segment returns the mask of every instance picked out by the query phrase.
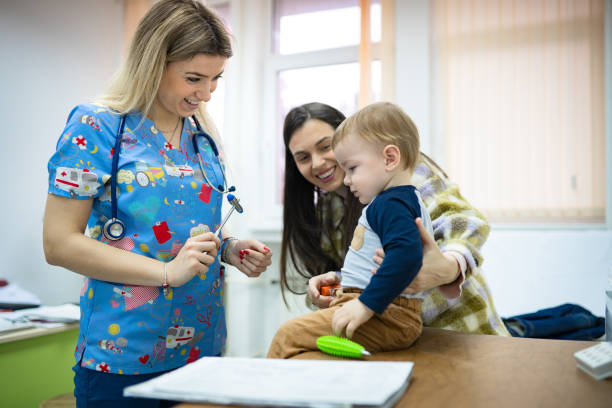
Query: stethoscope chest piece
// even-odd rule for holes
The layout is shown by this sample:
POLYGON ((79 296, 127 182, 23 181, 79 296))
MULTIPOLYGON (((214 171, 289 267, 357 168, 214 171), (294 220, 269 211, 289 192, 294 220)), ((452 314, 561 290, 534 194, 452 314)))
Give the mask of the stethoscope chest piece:
POLYGON ((126 230, 125 225, 122 221, 117 218, 111 218, 104 224, 103 229, 103 233, 104 237, 111 241, 116 241, 122 239, 125 235, 126 230))

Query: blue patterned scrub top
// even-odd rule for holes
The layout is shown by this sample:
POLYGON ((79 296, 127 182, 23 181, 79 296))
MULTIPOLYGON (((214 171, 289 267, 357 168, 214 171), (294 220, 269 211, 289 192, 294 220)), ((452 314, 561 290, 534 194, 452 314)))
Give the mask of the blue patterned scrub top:
MULTIPOLYGON (((192 138, 196 128, 191 118, 185 120, 179 147, 170 145, 150 119, 137 112, 127 116, 120 152, 117 179, 118 218, 126 224, 126 236, 120 240, 112 242, 105 239, 100 230, 111 215, 110 192, 110 179, 113 151, 121 117, 102 105, 79 105, 71 112, 54 154, 48 162, 50 194, 78 199, 93 199, 93 206, 88 222, 87 234, 91 238, 127 251, 168 262, 174 258, 189 237, 217 229, 221 220, 221 195, 210 188, 202 175, 192 144, 192 138)), ((110 373, 134 374, 158 372, 178 367, 204 356, 219 355, 226 340, 226 328, 223 302, 224 282, 223 272, 218 259, 204 276, 196 276, 183 286, 170 289, 166 297, 161 290, 163 270, 159 269, 160 287, 136 286, 85 278, 80 295, 81 316, 79 337, 75 352, 76 361, 84 367, 110 373)), ((198 144, 207 176, 211 183, 222 184, 223 180, 218 161, 205 137, 198 137, 198 144)))

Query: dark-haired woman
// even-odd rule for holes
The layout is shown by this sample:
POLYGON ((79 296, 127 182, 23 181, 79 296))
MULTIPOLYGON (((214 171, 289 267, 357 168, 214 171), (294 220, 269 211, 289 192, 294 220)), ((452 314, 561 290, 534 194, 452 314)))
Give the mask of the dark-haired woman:
MULTIPOLYGON (((334 131, 346 116, 331 106, 319 103, 310 103, 292 109, 285 118, 283 133, 286 148, 283 229, 280 272, 281 290, 302 294, 304 285, 292 286, 288 277, 290 266, 308 283, 307 293, 317 307, 327 307, 332 297, 320 295, 319 287, 339 282, 341 278, 339 272, 362 207, 343 184, 344 173, 337 163, 331 148, 331 141, 334 131)), ((423 302, 423 323, 427 326, 473 333, 509 335, 495 310, 491 296, 480 268, 482 257, 480 250, 490 232, 487 220, 461 196, 457 185, 450 181, 442 169, 426 155, 422 154, 411 181, 419 191, 432 219, 434 237, 429 236, 418 222, 424 249, 423 265, 417 277, 405 291, 409 293, 428 290, 428 294, 423 302)), ((377 259, 379 264, 384 255, 380 248, 377 259)))

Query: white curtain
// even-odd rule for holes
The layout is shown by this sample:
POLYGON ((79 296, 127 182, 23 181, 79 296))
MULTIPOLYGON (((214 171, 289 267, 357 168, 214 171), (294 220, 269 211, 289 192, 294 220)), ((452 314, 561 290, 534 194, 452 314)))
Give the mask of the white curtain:
POLYGON ((439 109, 445 169, 461 187, 464 194, 493 220, 603 222, 605 213, 604 57, 604 0, 433 0, 432 13, 434 53, 437 81, 435 100, 439 109))

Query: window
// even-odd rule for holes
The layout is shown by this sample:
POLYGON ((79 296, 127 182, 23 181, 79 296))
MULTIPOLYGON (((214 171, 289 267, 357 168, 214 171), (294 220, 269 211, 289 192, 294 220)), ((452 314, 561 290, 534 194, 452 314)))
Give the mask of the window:
MULTIPOLYGON (((225 102, 226 90, 224 78, 222 77, 217 80, 217 87, 210 100, 206 105, 207 109, 214 121, 219 133, 223 137, 225 134, 224 130, 225 118, 225 102)), ((232 32, 231 24, 230 3, 221 1, 213 1, 207 3, 208 6, 215 10, 224 22, 230 33, 232 32)), ((227 62, 231 64, 231 59, 227 62)))
POLYGON ((441 134, 434 156, 442 158, 445 169, 475 206, 495 221, 555 221, 604 222, 605 212, 604 52, 604 1, 469 1, 434 0, 432 10, 435 62, 439 93, 435 95, 440 113, 441 134))
MULTIPOLYGON (((295 0, 275 0, 274 19, 275 24, 274 33, 274 49, 276 53, 283 55, 343 47, 348 46, 357 46, 360 42, 360 9, 358 0, 305 1, 295 0)), ((380 4, 373 4, 371 8, 371 39, 372 43, 379 42, 381 37, 380 14, 380 4)))
MULTIPOLYGON (((274 58, 271 66, 276 92, 276 162, 276 188, 275 203, 281 205, 284 173, 284 144, 282 138, 282 126, 285 115, 291 109, 302 104, 316 101, 326 103, 349 115, 357 110, 360 90, 360 76, 359 49, 362 25, 359 0, 329 0, 323 1, 275 0, 273 10, 272 50, 274 58)), ((370 9, 370 40, 376 46, 381 40, 381 6, 379 1, 372 1, 370 9)), ((377 57, 377 49, 375 47, 371 64, 370 86, 373 100, 379 100, 381 93, 381 64, 377 57)))

